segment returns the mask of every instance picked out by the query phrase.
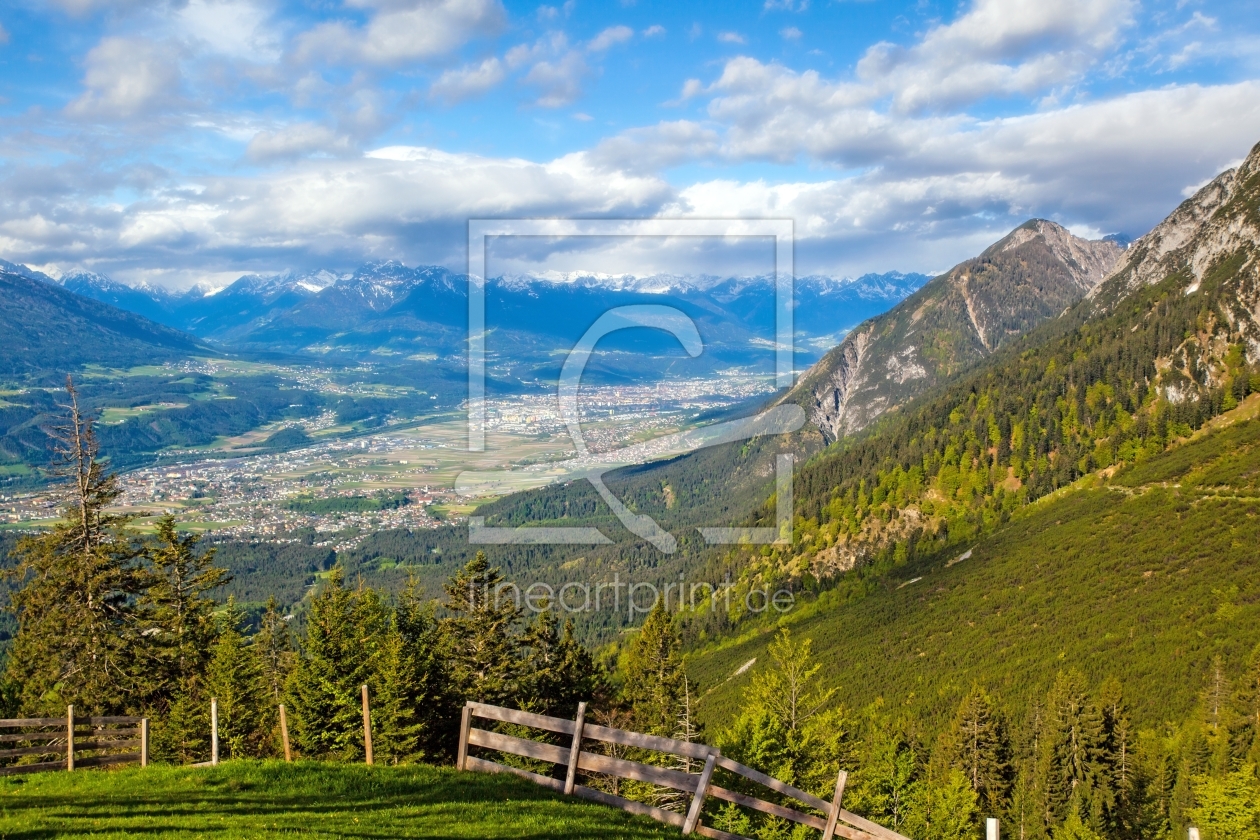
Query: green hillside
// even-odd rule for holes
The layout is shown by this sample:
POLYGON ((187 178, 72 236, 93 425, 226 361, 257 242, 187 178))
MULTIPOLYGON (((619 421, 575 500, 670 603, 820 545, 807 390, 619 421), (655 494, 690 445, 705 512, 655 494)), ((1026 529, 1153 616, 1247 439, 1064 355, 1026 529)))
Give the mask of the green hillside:
POLYGON ((52 284, 0 270, 0 321, 5 327, 0 333, 0 368, 7 381, 45 381, 57 384, 69 373, 89 364, 113 368, 124 368, 185 358, 191 355, 217 355, 215 351, 192 336, 157 324, 142 317, 78 295, 52 284))
MULTIPOLYGON (((1256 550, 1260 541, 1260 403, 1254 398, 1193 440, 1107 478, 1097 473, 1026 508, 995 533, 968 545, 902 563, 882 573, 868 572, 858 584, 833 589, 786 618, 795 635, 812 639, 823 677, 849 708, 861 707, 880 697, 938 728, 975 682, 997 693, 1016 721, 1024 719, 1032 702, 1044 696, 1059 671, 1078 667, 1095 685, 1112 676, 1120 680, 1136 724, 1152 727, 1193 716, 1215 656, 1220 656, 1229 674, 1241 674, 1260 638, 1260 583, 1256 550)), ((713 687, 700 706, 705 719, 722 722, 735 715, 740 692, 757 672, 757 666, 731 677, 749 659, 763 661, 772 628, 695 652, 690 669, 702 685, 713 687)))
POLYGON ((385 767, 304 762, 290 765, 278 762, 233 761, 214 768, 149 767, 123 770, 41 774, 0 779, 0 836, 7 838, 76 837, 117 838, 129 837, 182 838, 214 836, 238 838, 302 835, 368 838, 554 838, 558 840, 667 837, 677 833, 645 818, 633 817, 606 807, 561 797, 520 779, 464 773, 425 766, 385 767))

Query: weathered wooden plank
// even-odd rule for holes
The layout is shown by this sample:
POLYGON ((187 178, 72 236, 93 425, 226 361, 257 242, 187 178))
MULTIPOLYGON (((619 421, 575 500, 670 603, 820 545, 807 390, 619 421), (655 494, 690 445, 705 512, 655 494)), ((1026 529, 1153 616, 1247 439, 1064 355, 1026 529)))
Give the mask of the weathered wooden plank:
POLYGON ((804 813, 741 793, 729 790, 716 785, 711 785, 708 793, 713 797, 808 826, 821 831, 825 830, 826 824, 822 818, 804 813))
POLYGON ((827 824, 823 836, 823 840, 832 840, 836 832, 839 814, 841 810, 843 796, 847 782, 847 771, 841 769, 838 773, 837 781, 832 802, 828 814, 827 824))
POLYGON ((104 766, 109 765, 135 762, 139 762, 141 757, 139 753, 132 753, 128 754, 96 756, 82 758, 76 758, 76 768, 81 767, 104 766))
POLYGON ((0 734, 0 743, 9 743, 27 741, 45 741, 60 740, 64 739, 64 731, 46 731, 44 732, 18 733, 0 734))
POLYGON ((461 713, 461 721, 457 754, 456 769, 461 770, 467 769, 466 759, 467 759, 468 742, 470 730, 471 712, 471 703, 465 705, 461 713))
POLYGON ((846 838, 846 840, 878 840, 874 836, 858 829, 853 827, 838 823, 835 828, 835 836, 846 838))
POLYGON ((574 794, 582 798, 619 808, 630 813, 653 818, 660 822, 681 828, 684 821, 683 815, 630 800, 580 785, 575 787, 574 794))
POLYGON ((472 715, 487 719, 501 721, 563 734, 572 734, 574 730, 574 721, 568 720, 485 704, 470 702, 468 706, 472 715))
POLYGON ((32 764, 16 765, 5 767, 0 767, 0 776, 13 775, 46 771, 61 770, 65 768, 65 763, 63 759, 57 761, 33 763, 32 764))
POLYGON ((543 776, 524 769, 512 767, 472 756, 468 756, 465 760, 465 769, 475 771, 499 774, 509 774, 521 777, 558 792, 563 792, 563 781, 543 776))
POLYGON ((586 702, 580 702, 574 724, 574 730, 571 741, 569 758, 567 766, 564 792, 571 795, 576 784, 576 776, 581 748, 585 720, 586 702))
POLYGON ((593 724, 587 724, 584 729, 584 737, 595 740, 640 748, 703 760, 711 754, 719 754, 718 750, 707 745, 696 743, 691 743, 664 737, 631 732, 593 724))
POLYGON ((0 719, 0 728, 28 727, 43 726, 63 726, 67 723, 65 717, 57 718, 31 718, 9 719, 0 719))
POLYGON ((795 799, 823 813, 828 813, 830 809, 829 804, 820 798, 725 757, 719 757, 717 764, 725 769, 743 776, 775 791, 795 799))
POLYGON ((751 840, 742 836, 729 833, 713 828, 705 826, 701 824, 695 828, 695 833, 704 837, 713 838, 716 840, 751 840))
POLYGON ((88 750, 137 748, 142 745, 141 739, 137 738, 125 740, 100 740, 96 739, 76 741, 76 751, 80 752, 88 750))
POLYGON ((711 754, 707 759, 699 779, 683 828, 683 835, 690 835, 699 823, 701 814, 706 796, 710 787, 715 765, 716 756, 711 754))
POLYGON ((76 729, 75 735, 76 743, 85 738, 101 738, 105 737, 122 738, 133 738, 139 735, 140 727, 130 727, 125 729, 96 729, 92 728, 76 729))
POLYGON ((584 771, 602 773, 663 786, 689 793, 694 792, 698 776, 680 771, 648 765, 629 760, 611 757, 583 751, 579 754, 578 768, 584 771))
POLYGON ((0 758, 14 757, 28 755, 58 755, 62 754, 62 747, 58 744, 44 745, 6 749, 0 750, 0 758))
POLYGON ((868 820, 841 808, 838 814, 839 820, 857 828, 881 840, 910 840, 904 836, 883 826, 868 820))
POLYGON ((520 756, 565 765, 568 757, 568 751, 558 746, 479 729, 470 728, 468 744, 509 753, 520 756))

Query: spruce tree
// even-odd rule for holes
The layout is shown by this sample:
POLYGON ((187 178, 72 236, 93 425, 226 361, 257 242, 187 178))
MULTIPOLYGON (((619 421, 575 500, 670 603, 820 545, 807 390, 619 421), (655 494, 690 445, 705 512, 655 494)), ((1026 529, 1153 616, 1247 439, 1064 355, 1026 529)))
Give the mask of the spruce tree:
POLYGON ((681 642, 663 600, 658 600, 631 645, 624 663, 625 680, 623 694, 631 708, 636 725, 641 732, 669 736, 673 732, 682 695, 684 674, 681 653, 681 642))
POLYGON ((197 552, 198 536, 178 534, 173 516, 167 515, 158 520, 155 535, 144 542, 145 565, 141 572, 142 593, 137 604, 146 643, 141 671, 145 705, 159 716, 163 715, 176 696, 193 691, 193 683, 205 675, 219 629, 214 614, 217 606, 210 593, 230 580, 227 571, 213 565, 214 551, 197 552))
POLYGON ((83 412, 73 382, 67 378, 68 402, 65 422, 51 430, 58 459, 56 473, 61 480, 62 521, 45 534, 22 538, 14 552, 16 567, 9 573, 19 588, 10 602, 17 618, 18 630, 7 657, 7 681, 20 687, 19 704, 26 713, 36 715, 63 715, 68 703, 84 714, 112 714, 137 709, 136 658, 141 638, 133 602, 140 589, 135 547, 123 530, 128 518, 107 513, 106 508, 120 495, 115 475, 104 472, 92 420, 83 412))
POLYGON ((221 755, 226 758, 257 757, 269 752, 270 731, 274 715, 264 680, 263 661, 247 642, 240 630, 244 616, 230 599, 220 619, 221 627, 207 671, 205 693, 217 700, 219 734, 221 755))
POLYGON ((997 814, 1004 812, 1012 780, 1010 757, 1011 749, 1005 727, 989 694, 978 685, 961 702, 947 732, 942 740, 940 758, 945 766, 960 771, 988 813, 997 814))
POLYGON ((459 702, 450 695, 449 678, 442 636, 431 606, 421 602, 417 582, 412 578, 393 613, 374 676, 375 696, 373 703, 374 750, 383 761, 394 764, 415 760, 432 759, 449 752, 456 728, 455 712, 459 702))
POLYGON ((500 705, 514 703, 520 695, 520 671, 518 663, 520 607, 509 593, 499 569, 490 567, 484 552, 479 552, 462 570, 444 585, 447 598, 444 605, 451 615, 442 621, 442 627, 449 644, 452 678, 464 699, 500 705))
POLYGON ((351 591, 344 586, 342 569, 333 569, 323 590, 313 599, 307 621, 304 653, 290 677, 287 693, 296 744, 303 755, 312 758, 358 759, 363 756, 363 742, 360 689, 372 676, 378 644, 383 641, 385 627, 380 601, 370 590, 351 591))
POLYGON ((1080 808, 1093 830, 1102 830, 1112 818, 1115 805, 1115 792, 1104 716, 1088 695, 1084 679, 1080 672, 1070 671, 1059 675, 1047 699, 1043 729, 1039 735, 1038 782, 1043 798, 1043 814, 1047 827, 1060 826, 1073 809, 1080 808))
POLYGON ((273 704, 282 702, 285 683, 295 664, 292 635, 286 617, 281 615, 273 595, 268 600, 260 620, 259 629, 253 641, 253 647, 262 664, 263 681, 273 704))
POLYGON ((572 718, 579 703, 592 700, 601 685, 601 673, 590 653, 575 639, 573 621, 567 620, 562 630, 550 609, 540 613, 522 636, 524 669, 522 699, 527 708, 542 714, 572 718))

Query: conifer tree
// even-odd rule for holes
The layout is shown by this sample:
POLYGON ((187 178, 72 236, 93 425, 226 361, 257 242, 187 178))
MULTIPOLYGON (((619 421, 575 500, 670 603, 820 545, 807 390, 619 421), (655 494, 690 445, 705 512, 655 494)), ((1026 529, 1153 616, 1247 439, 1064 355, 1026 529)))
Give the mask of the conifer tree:
POLYGON ((1043 795, 1043 815, 1047 826, 1060 826, 1077 803, 1093 829, 1101 829, 1111 818, 1116 804, 1104 716, 1088 695, 1083 676, 1079 672, 1070 671, 1059 675, 1047 699, 1043 729, 1039 736, 1038 785, 1043 795))
POLYGON ((236 758, 259 756, 267 751, 273 717, 264 678, 263 661, 239 631, 245 616, 230 599, 220 619, 221 627, 207 671, 205 693, 217 701, 221 756, 236 758))
POLYGON ((443 620, 442 627, 449 644, 453 680, 466 699, 495 704, 511 703, 519 694, 520 687, 518 626, 521 620, 521 608, 514 598, 514 587, 501 586, 504 580, 498 568, 490 567, 484 552, 478 552, 473 560, 443 586, 447 597, 444 606, 452 614, 443 620))
POLYGON ((579 703, 592 700, 601 685, 600 671, 591 655, 575 638, 573 621, 566 621, 562 631, 553 613, 548 609, 540 613, 523 634, 524 671, 522 699, 525 706, 541 714, 571 717, 575 714, 579 703))
POLYGON ((376 698, 373 704, 374 750, 386 762, 396 764, 411 760, 432 759, 449 750, 452 733, 456 732, 454 713, 459 701, 450 695, 449 679, 442 636, 431 607, 420 601, 417 581, 412 579, 402 594, 392 616, 375 674, 376 698))
POLYGON ((260 620, 259 630, 254 639, 253 646, 262 664, 263 682, 274 706, 282 701, 285 684, 295 664, 292 635, 286 617, 281 615, 273 595, 268 600, 260 620))
POLYGON ((682 696, 684 675, 681 653, 681 642, 663 601, 659 598, 631 645, 624 664, 625 679, 623 694, 631 708, 636 726, 644 733, 670 736, 675 728, 679 704, 682 696))
POLYGON ((303 755, 313 758, 357 759, 362 756, 363 746, 360 688, 372 675, 377 644, 383 640, 385 630, 380 602, 370 591, 351 591, 344 586, 342 569, 334 568, 323 591, 313 599, 307 622, 304 656, 300 658, 290 678, 287 693, 292 711, 295 740, 303 755))
POLYGON ((62 522, 43 535, 22 538, 14 552, 16 566, 10 573, 20 588, 11 598, 19 627, 7 659, 7 680, 20 687, 19 704, 29 714, 64 714, 68 703, 85 713, 106 714, 132 710, 137 704, 134 663, 140 638, 133 601, 139 590, 135 547, 122 531, 128 519, 105 512, 119 494, 115 475, 106 473, 99 459, 99 448, 92 421, 82 410, 74 383, 67 377, 68 402, 65 422, 51 430, 58 462, 56 473, 62 480, 62 522))
POLYGON ((989 814, 998 814, 1005 810, 1011 782, 1010 745, 1006 730, 990 695, 979 686, 975 686, 961 702, 942 743, 942 761, 948 767, 960 771, 989 814))
POLYGON ((145 566, 140 573, 143 591, 138 600, 138 609, 145 639, 144 662, 141 669, 146 705, 161 717, 177 695, 192 691, 194 682, 204 677, 219 630, 214 614, 217 606, 209 593, 230 580, 227 571, 213 565, 214 551, 197 552, 197 535, 181 535, 177 532, 174 517, 168 514, 158 521, 155 536, 144 543, 145 566))

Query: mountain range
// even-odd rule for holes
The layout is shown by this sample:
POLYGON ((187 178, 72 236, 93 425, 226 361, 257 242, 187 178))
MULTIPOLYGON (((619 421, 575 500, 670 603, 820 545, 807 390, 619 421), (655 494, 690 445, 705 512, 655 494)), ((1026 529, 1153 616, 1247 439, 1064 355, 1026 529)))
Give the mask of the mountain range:
MULTIPOLYGON (((408 267, 396 262, 377 262, 344 274, 327 271, 244 276, 222 290, 199 286, 180 292, 149 286, 129 286, 92 272, 71 272, 57 281, 66 289, 223 345, 239 349, 332 357, 408 358, 419 354, 462 355, 467 327, 467 277, 437 266, 408 267)), ((596 317, 614 306, 661 302, 664 294, 697 322, 713 365, 770 364, 769 345, 774 335, 774 285, 771 277, 666 276, 601 275, 582 273, 495 277, 487 282, 486 322, 492 331, 490 353, 547 364, 555 348, 570 346, 596 317)), ((812 276, 795 279, 795 324, 804 363, 811 362, 850 328, 911 294, 928 279, 926 275, 893 272, 850 279, 812 276)), ((610 340, 606 346, 658 354, 670 352, 673 340, 658 336, 635 336, 610 340)), ((534 375, 520 370, 519 379, 534 375)))

